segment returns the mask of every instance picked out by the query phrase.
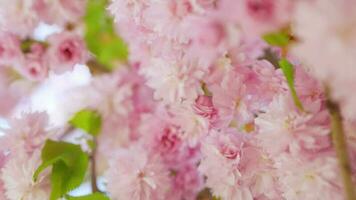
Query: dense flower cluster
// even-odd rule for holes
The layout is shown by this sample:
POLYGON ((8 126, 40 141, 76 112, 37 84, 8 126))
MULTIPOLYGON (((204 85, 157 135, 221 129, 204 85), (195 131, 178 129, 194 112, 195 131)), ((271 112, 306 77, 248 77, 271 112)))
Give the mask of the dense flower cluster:
POLYGON ((96 138, 96 153, 97 173, 105 179, 104 191, 110 199, 155 200, 197 200, 205 187, 209 189, 211 198, 226 200, 313 200, 320 199, 327 200, 346 199, 345 188, 340 172, 337 153, 330 134, 333 124, 328 108, 331 100, 340 105, 351 167, 350 177, 356 181, 356 94, 352 92, 356 87, 356 17, 356 0, 325 1, 320 0, 112 0, 107 8, 114 18, 116 30, 128 44, 130 54, 128 62, 120 64, 112 73, 97 73, 92 69, 92 75, 71 85, 70 77, 87 67, 78 64, 86 64, 95 58, 86 47, 82 21, 87 0, 16 0, 12 3, 0 0, 0 113, 9 123, 0 139, 0 200, 48 200, 51 188, 49 170, 41 174, 38 182, 32 179, 33 173, 41 163, 41 151, 47 139, 73 141, 81 145, 85 151, 90 151, 82 133, 75 139, 68 137, 68 121, 71 115, 84 108, 96 110, 102 118, 101 134, 96 138), (65 89, 48 92, 61 103, 36 111, 35 96, 49 83, 65 89), (264 35, 286 31, 291 41, 287 46, 274 46, 263 40, 264 35), (277 60, 287 58, 293 66, 293 84, 297 97, 293 96, 290 82, 277 60), (44 38, 39 39, 35 33, 42 24, 55 25, 58 30, 44 38), (65 119, 58 122, 52 112, 62 112, 65 119), (295 105, 295 97, 301 102, 302 106, 295 105))

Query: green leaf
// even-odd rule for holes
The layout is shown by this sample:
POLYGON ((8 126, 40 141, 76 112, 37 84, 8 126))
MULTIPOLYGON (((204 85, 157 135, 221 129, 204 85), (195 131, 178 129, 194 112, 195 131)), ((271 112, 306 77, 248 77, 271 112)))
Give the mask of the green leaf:
POLYGON ((83 196, 75 197, 69 196, 65 197, 68 199, 66 200, 111 200, 105 195, 101 193, 97 192, 95 193, 83 196))
POLYGON ((69 121, 70 124, 75 127, 81 129, 91 135, 96 136, 98 135, 101 129, 101 124, 102 122, 100 114, 98 112, 91 110, 85 109, 76 113, 73 118, 69 121))
POLYGON ((297 95, 295 88, 294 81, 294 66, 286 59, 281 59, 278 64, 279 64, 280 68, 281 68, 286 79, 293 99, 295 104, 299 110, 303 111, 304 109, 302 104, 300 100, 297 95))
POLYGON ((103 65, 106 69, 110 70, 114 69, 118 62, 122 62, 127 60, 128 54, 128 48, 124 41, 116 33, 112 17, 107 13, 107 0, 89 0, 87 4, 86 14, 84 18, 85 26, 85 40, 88 48, 96 57, 99 63, 103 65))
POLYGON ((42 164, 38 167, 33 176, 35 182, 38 178, 39 174, 48 167, 52 166, 51 179, 51 190, 50 200, 56 200, 68 192, 74 189, 80 185, 83 181, 88 167, 88 163, 89 159, 86 153, 84 153, 79 145, 75 145, 70 143, 47 140, 44 147, 43 147, 41 156, 42 160, 42 164))
POLYGON ((278 32, 268 33, 262 36, 263 39, 269 44, 273 46, 276 46, 283 47, 287 46, 290 40, 288 34, 282 31, 278 32))

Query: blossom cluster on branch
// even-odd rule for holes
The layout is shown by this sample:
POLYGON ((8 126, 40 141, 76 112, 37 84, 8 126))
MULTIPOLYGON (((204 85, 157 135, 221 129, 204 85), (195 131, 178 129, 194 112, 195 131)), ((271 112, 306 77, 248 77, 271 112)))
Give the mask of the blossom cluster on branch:
POLYGON ((4 135, 0 137, 0 200, 54 200, 58 199, 117 200, 301 200, 356 200, 356 92, 356 1, 352 0, 329 1, 325 0, 50 0, 0 0, 0 115, 8 125, 0 128, 4 135), (92 193, 79 197, 71 193, 84 182, 91 182, 92 193), (47 95, 57 102, 46 105, 42 98, 47 95), (42 38, 39 33, 44 26, 52 30, 42 38), (105 182, 98 186, 99 176, 105 182))

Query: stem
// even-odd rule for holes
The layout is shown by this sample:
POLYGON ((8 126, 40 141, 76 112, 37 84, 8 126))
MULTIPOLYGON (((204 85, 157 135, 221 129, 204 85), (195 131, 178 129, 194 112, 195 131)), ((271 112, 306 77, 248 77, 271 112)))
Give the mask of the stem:
POLYGON ((59 137, 60 141, 61 140, 65 139, 68 135, 72 134, 75 129, 73 126, 69 126, 64 130, 63 131, 59 137))
POLYGON ((327 107, 330 113, 331 117, 331 134, 333 143, 336 153, 340 167, 340 171, 342 178, 345 191, 346 199, 349 200, 356 200, 356 198, 351 176, 351 168, 348 155, 347 146, 343 125, 342 121, 343 121, 341 114, 339 105, 331 99, 329 95, 327 95, 327 107))
POLYGON ((94 144, 91 157, 90 156, 91 164, 91 185, 92 191, 93 193, 97 192, 101 192, 100 191, 97 185, 96 168, 96 144, 97 146, 96 138, 93 139, 94 144))

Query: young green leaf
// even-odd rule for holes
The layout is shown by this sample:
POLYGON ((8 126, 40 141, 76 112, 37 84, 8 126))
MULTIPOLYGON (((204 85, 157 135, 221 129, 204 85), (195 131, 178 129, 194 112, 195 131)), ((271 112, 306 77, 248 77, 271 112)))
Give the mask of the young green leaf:
POLYGON ((263 39, 269 44, 273 46, 276 46, 283 47, 287 46, 290 40, 288 34, 282 31, 278 32, 268 33, 262 36, 263 39))
POLYGON ((69 143, 49 140, 47 140, 44 147, 43 147, 41 156, 42 160, 42 164, 38 167, 33 176, 34 181, 36 181, 41 172, 52 165, 51 178, 51 191, 50 200, 56 200, 70 191, 76 188, 83 182, 85 174, 87 170, 89 158, 88 158, 87 154, 82 151, 80 146, 69 143))
POLYGON ((75 197, 69 196, 65 197, 68 199, 66 200, 111 200, 105 195, 101 193, 97 192, 95 193, 83 196, 75 197))
POLYGON ((281 68, 286 79, 294 102, 298 109, 302 111, 304 110, 301 102, 297 95, 295 88, 294 81, 294 68, 292 64, 286 59, 281 59, 278 64, 279 64, 280 68, 281 68))
POLYGON ((126 61, 128 56, 128 48, 124 41, 116 33, 112 17, 108 15, 107 10, 107 0, 89 0, 87 4, 86 10, 86 14, 84 18, 85 26, 85 40, 88 48, 96 57, 100 64, 106 67, 107 70, 111 70, 115 67, 118 62, 122 61, 126 61))
POLYGON ((101 129, 101 123, 102 123, 100 114, 98 112, 91 110, 85 109, 76 113, 72 119, 69 122, 72 126, 77 128, 81 129, 87 133, 91 135, 96 136, 98 135, 101 129))

